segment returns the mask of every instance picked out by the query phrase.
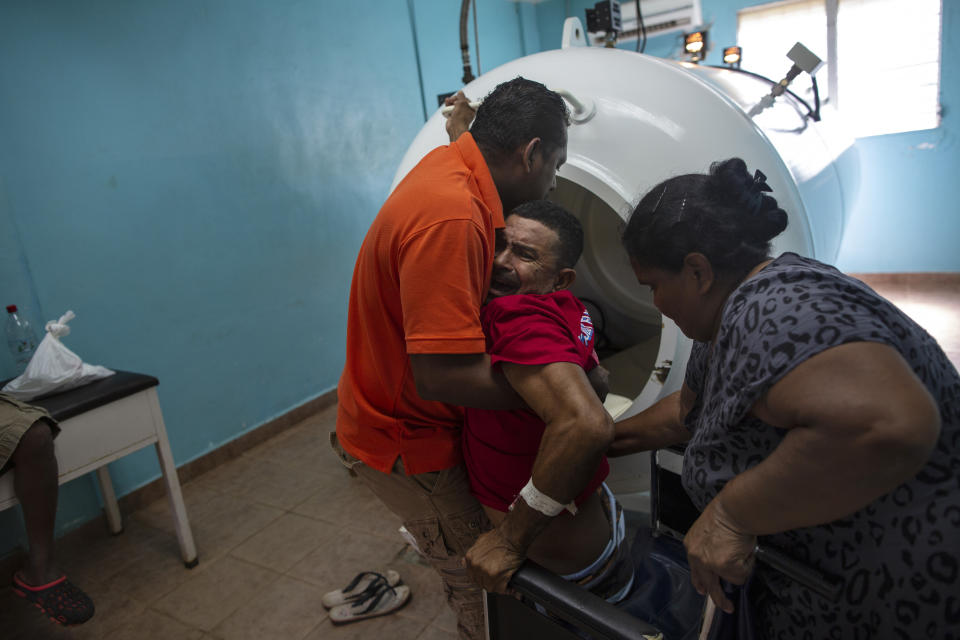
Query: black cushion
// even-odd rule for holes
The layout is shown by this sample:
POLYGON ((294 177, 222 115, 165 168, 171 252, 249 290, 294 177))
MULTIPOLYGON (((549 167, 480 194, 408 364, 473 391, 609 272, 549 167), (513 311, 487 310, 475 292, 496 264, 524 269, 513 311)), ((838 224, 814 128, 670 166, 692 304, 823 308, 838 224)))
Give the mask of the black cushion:
MULTIPOLYGON (((158 385, 158 379, 153 376, 117 370, 116 374, 67 391, 51 394, 30 400, 29 403, 46 409, 57 421, 62 421, 117 400, 158 385)), ((0 383, 0 389, 7 383, 0 383)))

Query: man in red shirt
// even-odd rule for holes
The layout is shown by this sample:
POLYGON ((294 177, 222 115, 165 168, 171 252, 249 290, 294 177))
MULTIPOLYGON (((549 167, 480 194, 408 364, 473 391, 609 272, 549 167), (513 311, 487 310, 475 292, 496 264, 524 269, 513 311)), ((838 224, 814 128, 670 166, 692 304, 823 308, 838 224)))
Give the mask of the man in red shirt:
POLYGON ((520 78, 499 85, 483 100, 470 131, 425 156, 394 190, 371 225, 358 256, 350 292, 345 367, 340 382, 335 451, 401 520, 422 554, 440 574, 462 638, 481 638, 484 634, 482 593, 466 574, 461 558, 479 534, 491 526, 479 503, 472 497, 463 467, 460 447, 463 407, 516 408, 524 405, 505 378, 491 369, 480 321, 480 307, 487 295, 495 248, 495 230, 504 226, 503 213, 526 201, 543 198, 555 185, 555 173, 566 157, 568 110, 561 97, 538 83, 520 78))
POLYGON ((497 528, 483 535, 465 557, 473 576, 488 590, 501 591, 525 556, 615 604, 627 596, 633 583, 633 565, 629 556, 622 511, 603 481, 610 470, 604 453, 612 441, 613 425, 586 374, 597 366, 591 316, 569 289, 576 277, 573 267, 582 252, 583 234, 579 221, 561 207, 546 200, 522 204, 507 217, 502 239, 498 243, 489 296, 480 316, 493 366, 500 369, 531 409, 507 410, 467 409, 462 449, 472 491, 497 528))

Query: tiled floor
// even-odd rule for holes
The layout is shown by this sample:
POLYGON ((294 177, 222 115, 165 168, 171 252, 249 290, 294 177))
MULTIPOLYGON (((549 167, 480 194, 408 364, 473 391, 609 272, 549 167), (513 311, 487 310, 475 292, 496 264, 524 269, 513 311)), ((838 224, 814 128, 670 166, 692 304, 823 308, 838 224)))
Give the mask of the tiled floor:
MULTIPOLYGON (((85 527, 59 541, 59 554, 70 577, 85 588, 96 601, 97 613, 89 623, 72 630, 62 630, 14 595, 8 587, 0 591, 0 636, 5 640, 23 639, 188 640, 280 640, 363 639, 389 636, 389 640, 454 640, 455 619, 445 605, 439 582, 431 570, 423 566, 397 535, 398 522, 357 479, 352 479, 326 448, 324 434, 333 427, 335 408, 331 408, 183 486, 201 561, 198 567, 187 571, 182 565, 166 502, 161 500, 127 518, 123 535, 112 537, 99 527, 85 527), (334 627, 319 603, 323 592, 345 585, 357 571, 378 567, 396 569, 411 588, 411 601, 395 615, 334 627)), ((901 306, 936 337, 955 363, 960 363, 960 278, 949 278, 935 285, 863 277, 869 284, 901 306)))
POLYGON ((454 640, 456 620, 446 606, 438 578, 405 545, 396 531, 400 524, 357 479, 351 478, 325 445, 325 432, 334 428, 335 406, 313 417, 182 487, 200 558, 200 565, 189 571, 182 564, 166 501, 161 500, 127 518, 123 534, 113 537, 97 527, 84 527, 84 535, 70 534, 60 541, 58 551, 67 573, 93 597, 98 611, 90 622, 69 631, 56 626, 6 588, 0 591, 0 639, 201 640, 302 640, 379 638, 389 633, 390 640, 454 640), (376 568, 396 569, 413 593, 405 607, 391 615, 341 626, 333 626, 319 601, 325 592, 345 585, 358 571, 376 568))
POLYGON ((951 273, 947 274, 870 274, 856 276, 890 300, 933 335, 956 367, 960 370, 960 274, 951 273))

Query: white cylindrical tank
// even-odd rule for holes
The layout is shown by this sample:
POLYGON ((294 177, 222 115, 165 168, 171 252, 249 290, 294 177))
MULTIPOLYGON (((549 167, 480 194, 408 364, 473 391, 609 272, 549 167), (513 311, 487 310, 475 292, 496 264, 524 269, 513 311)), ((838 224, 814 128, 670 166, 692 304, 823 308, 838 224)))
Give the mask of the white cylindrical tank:
MULTIPOLYGON (((593 115, 575 119, 568 131, 567 163, 558 172, 558 188, 549 196, 579 217, 585 229, 585 248, 574 289, 594 316, 601 362, 611 371, 611 391, 625 399, 619 409, 624 416, 636 413, 681 386, 690 343, 670 320, 659 315, 648 291, 637 284, 619 240, 621 228, 640 196, 660 181, 679 174, 707 171, 711 162, 737 156, 745 160, 749 169, 763 171, 780 205, 790 215, 787 230, 774 241, 774 255, 788 250, 830 262, 836 257, 846 214, 839 176, 834 163, 842 148, 834 135, 824 133, 824 126, 803 117, 804 111, 790 96, 783 96, 770 108, 752 119, 745 113, 770 90, 770 83, 735 71, 668 61, 624 50, 589 47, 575 47, 539 53, 510 62, 481 76, 463 89, 470 99, 481 99, 501 82, 520 76, 541 82, 551 89, 567 91, 593 115)), ((393 187, 430 150, 449 141, 438 109, 411 144, 395 176, 393 187)), ((616 465, 611 478, 635 475, 636 460, 616 465)), ((632 488, 622 485, 617 493, 630 493, 632 488)))

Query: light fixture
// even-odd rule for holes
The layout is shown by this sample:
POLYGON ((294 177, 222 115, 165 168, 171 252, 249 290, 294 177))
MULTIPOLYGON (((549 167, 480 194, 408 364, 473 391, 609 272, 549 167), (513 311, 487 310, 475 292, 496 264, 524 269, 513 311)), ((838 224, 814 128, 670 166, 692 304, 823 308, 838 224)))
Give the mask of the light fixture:
POLYGON ((738 46, 732 46, 724 49, 723 54, 723 62, 734 68, 739 68, 742 55, 742 49, 738 46))
POLYGON ((690 55, 693 62, 697 62, 703 59, 706 53, 707 37, 707 32, 705 31, 698 31, 685 34, 684 40, 685 44, 684 46, 686 53, 690 55))

